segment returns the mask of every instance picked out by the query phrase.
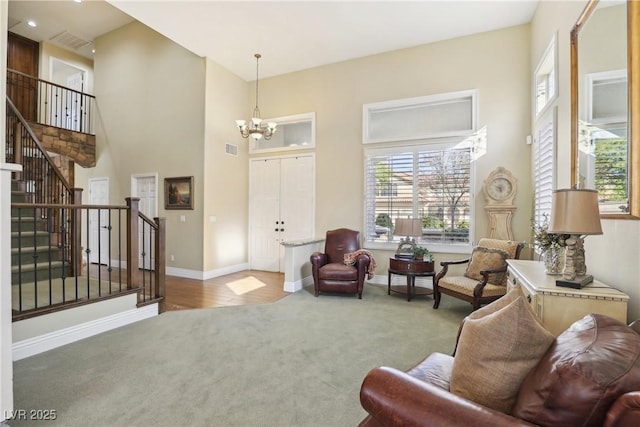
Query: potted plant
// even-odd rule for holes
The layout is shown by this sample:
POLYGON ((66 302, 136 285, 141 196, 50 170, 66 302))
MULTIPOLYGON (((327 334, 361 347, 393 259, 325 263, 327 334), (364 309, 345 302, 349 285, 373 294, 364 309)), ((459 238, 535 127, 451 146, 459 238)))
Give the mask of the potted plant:
POLYGON ((413 249, 413 253, 414 259, 419 260, 426 260, 431 262, 432 260, 432 256, 430 251, 426 248, 422 246, 417 246, 413 249))
POLYGON ((566 234, 557 234, 548 232, 548 215, 544 214, 542 224, 532 224, 533 234, 533 245, 535 249, 540 255, 541 260, 545 262, 545 273, 555 275, 561 274, 564 266, 564 252, 566 245, 566 241, 570 236, 566 234))

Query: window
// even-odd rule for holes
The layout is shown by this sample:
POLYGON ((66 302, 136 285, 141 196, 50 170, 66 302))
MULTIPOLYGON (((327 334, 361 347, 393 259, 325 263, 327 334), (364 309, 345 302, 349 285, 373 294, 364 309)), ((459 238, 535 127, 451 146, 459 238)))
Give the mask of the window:
POLYGON ((298 150, 313 148, 315 147, 315 112, 262 120, 265 122, 276 122, 278 126, 276 131, 272 138, 268 140, 263 139, 255 140, 250 137, 250 153, 298 150))
POLYGON ((449 93, 368 104, 363 105, 363 143, 393 142, 397 141, 466 135, 476 130, 476 90, 449 93))
POLYGON ((469 250, 472 239, 472 197, 474 160, 486 152, 486 128, 476 132, 477 102, 477 90, 470 90, 369 104, 363 105, 363 144, 386 142, 386 147, 365 149, 365 245, 370 248, 395 249, 400 239, 407 236, 395 236, 392 231, 397 218, 418 218, 422 220, 422 235, 415 237, 417 241, 433 251, 450 252, 465 252, 469 250))
POLYGON ((601 213, 629 213, 629 203, 628 172, 629 168, 627 130, 627 83, 626 70, 617 70, 586 75, 586 92, 587 114, 586 121, 579 120, 578 149, 579 179, 578 183, 581 188, 597 189, 601 213))
POLYGON ((535 224, 542 225, 546 219, 550 219, 552 194, 554 189, 555 172, 556 144, 556 131, 555 126, 557 110, 555 107, 548 120, 539 120, 535 130, 534 153, 534 191, 535 195, 534 210, 534 216, 533 220, 535 224))
POLYGON ((400 236, 393 236, 393 228, 397 218, 421 218, 423 223, 422 236, 417 237, 417 241, 433 250, 440 245, 452 246, 457 245, 467 248, 470 244, 471 209, 472 163, 473 144, 466 140, 461 142, 392 148, 368 149, 365 154, 366 228, 366 242, 373 247, 377 243, 399 242, 400 236))
POLYGON ((557 72, 556 36, 554 36, 546 49, 541 60, 536 68, 534 75, 534 90, 535 110, 537 117, 547 108, 557 96, 556 78, 557 72))

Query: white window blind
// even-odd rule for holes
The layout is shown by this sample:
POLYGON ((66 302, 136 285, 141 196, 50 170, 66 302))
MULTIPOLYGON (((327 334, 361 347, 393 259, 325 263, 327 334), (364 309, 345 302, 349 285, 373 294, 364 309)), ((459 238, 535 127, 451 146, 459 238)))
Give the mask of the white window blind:
POLYGON ((535 224, 540 225, 544 222, 545 218, 549 219, 551 212, 551 203, 554 186, 555 156, 555 140, 556 138, 554 113, 548 121, 543 121, 541 125, 537 127, 534 156, 535 201, 534 206, 534 220, 535 224))
POLYGON ((469 232, 471 215, 470 202, 470 190, 472 183, 472 147, 468 145, 461 148, 453 144, 445 146, 420 146, 386 149, 368 149, 365 155, 366 227, 366 242, 398 242, 402 236, 393 236, 393 228, 398 218, 421 218, 423 223, 422 235, 415 239, 422 244, 459 244, 468 245, 470 241, 469 232))

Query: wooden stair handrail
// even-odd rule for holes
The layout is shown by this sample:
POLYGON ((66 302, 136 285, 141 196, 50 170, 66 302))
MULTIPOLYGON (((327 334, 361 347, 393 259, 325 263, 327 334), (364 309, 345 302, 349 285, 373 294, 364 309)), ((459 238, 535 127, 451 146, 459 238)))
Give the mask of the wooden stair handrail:
POLYGON ((40 141, 35 135, 31 128, 27 122, 15 106, 8 95, 6 98, 7 104, 9 108, 16 116, 21 123, 23 127, 28 133, 33 140, 40 151, 49 164, 52 165, 57 177, 59 178, 66 190, 72 193, 72 187, 58 169, 55 165, 40 141))

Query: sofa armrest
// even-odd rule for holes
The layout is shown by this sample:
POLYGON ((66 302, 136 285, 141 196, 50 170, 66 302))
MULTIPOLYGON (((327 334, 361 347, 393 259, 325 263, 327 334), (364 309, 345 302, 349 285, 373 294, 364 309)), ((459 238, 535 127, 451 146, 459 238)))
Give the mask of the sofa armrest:
POLYGON ((398 426, 454 426, 458 425, 467 427, 474 426, 478 427, 485 426, 489 427, 502 426, 533 426, 524 421, 475 403, 435 386, 412 377, 406 373, 393 368, 385 367, 380 367, 372 370, 368 373, 363 382, 360 393, 360 400, 363 407, 370 415, 369 425, 398 426))
POLYGON ((640 390, 623 394, 615 401, 607 413, 605 421, 605 427, 631 427, 640 425, 640 390))
POLYGON ((310 261, 313 266, 317 266, 320 267, 328 263, 328 258, 327 254, 319 252, 315 252, 310 255, 310 261))

